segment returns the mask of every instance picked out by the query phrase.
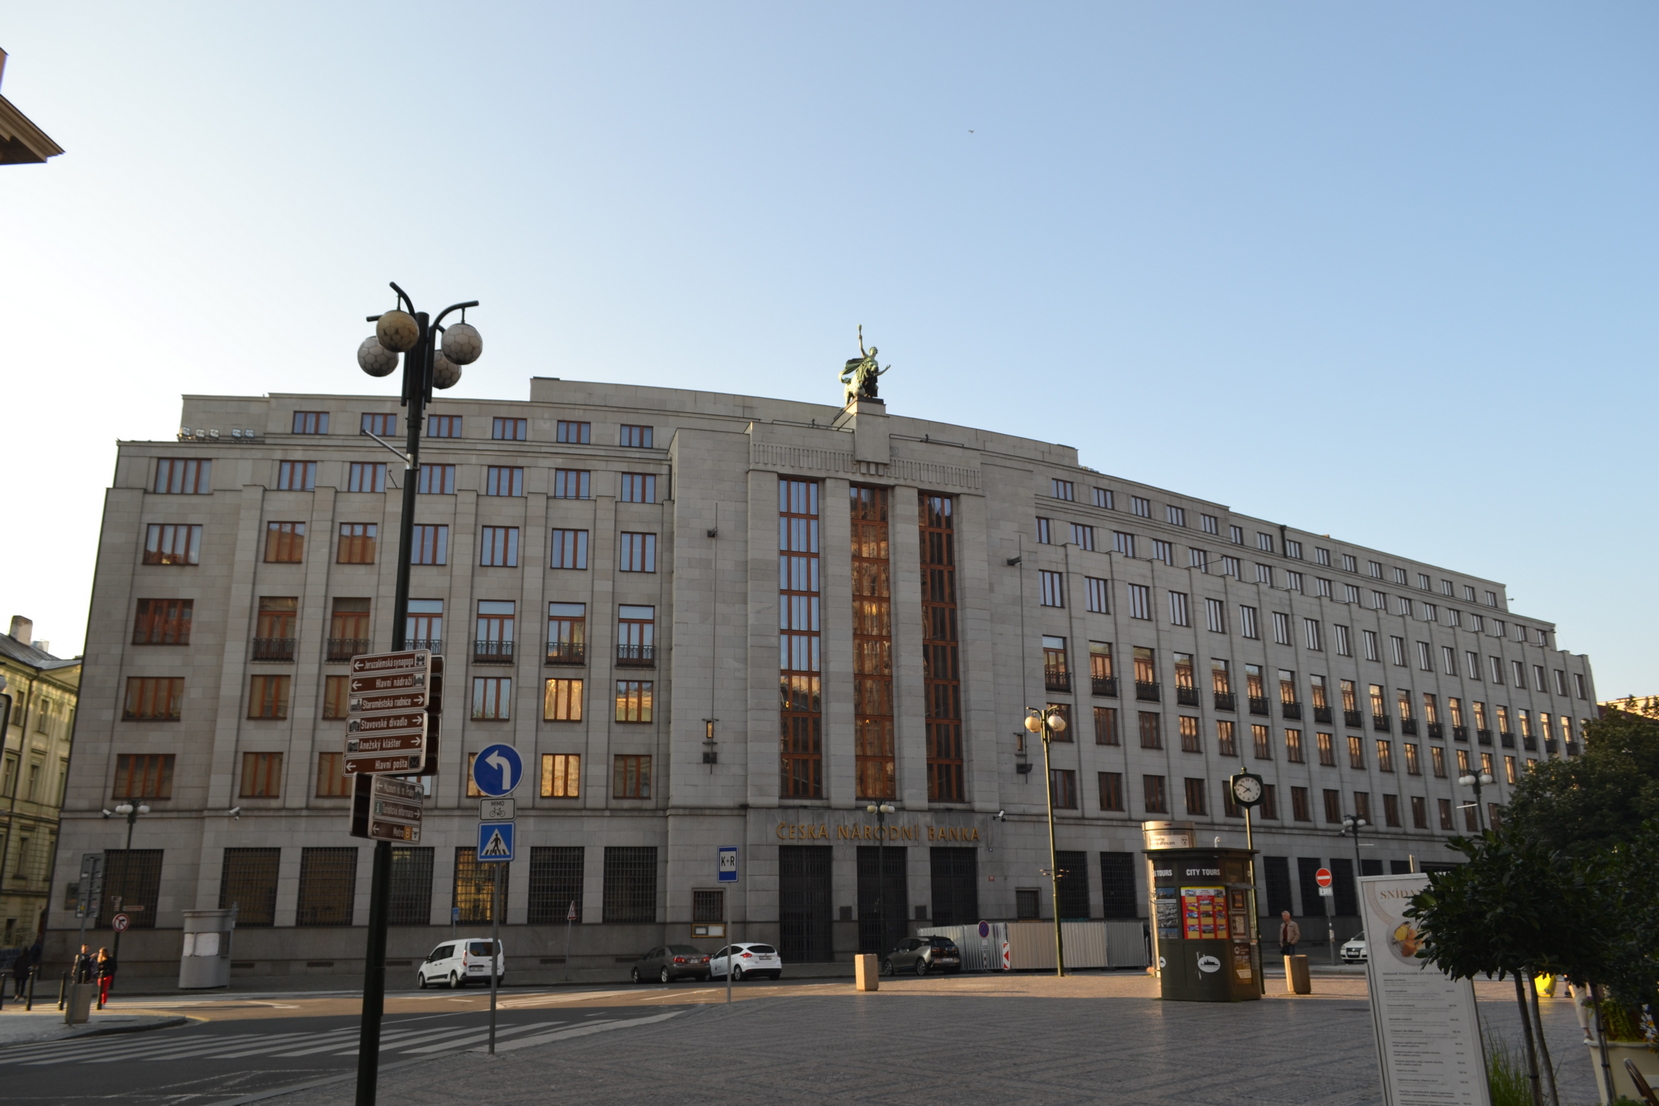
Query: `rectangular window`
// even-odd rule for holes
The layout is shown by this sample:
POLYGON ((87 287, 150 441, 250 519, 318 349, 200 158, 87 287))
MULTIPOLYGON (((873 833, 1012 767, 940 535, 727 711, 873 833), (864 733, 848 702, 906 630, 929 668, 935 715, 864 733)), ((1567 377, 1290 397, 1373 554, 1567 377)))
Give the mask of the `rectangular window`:
POLYGON ((360 430, 364 433, 376 435, 383 438, 391 438, 397 435, 397 420, 398 416, 394 413, 387 414, 379 413, 362 413, 360 417, 360 430))
POLYGON ((1050 776, 1053 799, 1054 809, 1078 809, 1078 802, 1075 770, 1051 769, 1050 776))
MULTIPOLYGON (((492 422, 492 439, 497 440, 522 441, 527 440, 527 420, 523 418, 495 417, 492 422)), ((578 424, 584 427, 584 436, 582 440, 586 442, 586 424, 578 424)))
POLYGON ((456 415, 427 415, 427 436, 431 438, 462 438, 462 416, 456 415))
POLYGON ((358 852, 357 847, 302 848, 295 926, 350 926, 353 920, 358 852))
POLYGON ((549 569, 574 569, 585 570, 588 566, 588 546, 589 530, 553 529, 549 557, 549 569))
POLYGON ((1108 707, 1093 707, 1095 738, 1096 745, 1119 746, 1120 740, 1117 708, 1108 707))
POLYGON ((1234 525, 1229 525, 1229 538, 1232 543, 1239 545, 1244 545, 1244 532, 1241 527, 1234 525))
POLYGON ((1587 689, 1587 684, 1583 673, 1575 673, 1573 677, 1576 691, 1576 697, 1582 700, 1588 700, 1587 689))
POLYGON ((604 858, 603 900, 602 920, 606 923, 651 923, 656 921, 657 851, 656 847, 622 847, 606 846, 604 858))
MULTIPOLYGON (((306 526, 305 522, 267 522, 266 527, 266 537, 263 560, 267 563, 302 563, 306 526)), ((201 527, 193 527, 199 533, 201 527)), ((147 549, 146 562, 149 555, 147 549)))
POLYGON ((957 609, 954 554, 954 499, 921 491, 919 495, 919 526, 923 630, 923 672, 926 709, 928 786, 930 802, 963 802, 965 795, 957 609))
POLYGON ((1311 651, 1322 651, 1323 643, 1320 621, 1304 617, 1304 639, 1306 648, 1311 651))
POLYGON ((1305 762, 1302 740, 1302 730, 1287 728, 1284 732, 1287 761, 1291 763, 1301 763, 1305 762))
POLYGON ((523 482, 524 469, 520 467, 488 466, 486 470, 485 496, 497 496, 518 497, 524 495, 523 482))
POLYGON ((275 908, 281 848, 277 847, 226 848, 223 852, 219 898, 219 909, 235 908, 236 928, 251 927, 265 928, 274 925, 275 908))
POLYGON ((1257 619, 1258 612, 1256 607, 1245 605, 1240 605, 1240 633, 1242 637, 1250 639, 1260 639, 1260 634, 1257 619))
POLYGON ((654 428, 650 426, 624 424, 620 427, 619 436, 619 446, 633 448, 653 448, 654 428))
POLYGON ((1381 661, 1378 635, 1375 631, 1367 630, 1361 630, 1364 647, 1365 660, 1381 661))
POLYGON ((787 798, 819 798, 823 797, 822 761, 820 523, 818 482, 784 478, 779 479, 780 695, 781 795, 787 798))
POLYGON ((1304 592, 1304 574, 1299 572, 1292 572, 1286 571, 1286 586, 1287 590, 1298 592, 1304 592))
POLYGON ((1173 505, 1166 505, 1167 520, 1172 525, 1182 527, 1186 527, 1186 517, 1184 508, 1173 505))
POLYGON ((1390 773, 1394 772, 1392 756, 1392 741, 1385 739, 1378 739, 1376 743, 1377 763, 1379 772, 1390 773))
POLYGON ((164 458, 157 461, 156 479, 152 489, 156 494, 207 494, 211 492, 211 460, 183 459, 170 459, 164 458))
POLYGON ((1202 749, 1198 718, 1189 716, 1178 716, 1178 725, 1183 752, 1201 753, 1202 749))
POLYGON ((1086 593, 1086 608, 1089 612, 1110 614, 1109 594, 1110 588, 1110 582, 1106 580, 1092 577, 1085 577, 1086 593))
POLYGON ((189 645, 193 616, 193 599, 138 599, 132 644, 189 645))
POLYGON ((1051 479, 1051 494, 1053 498, 1069 501, 1075 500, 1073 482, 1057 479, 1051 479))
POLYGON ((557 469, 554 474, 554 498, 577 499, 585 500, 590 498, 591 486, 591 472, 587 470, 571 470, 557 469))
POLYGON ((656 573, 656 557, 657 535, 653 533, 642 533, 624 532, 620 535, 619 548, 619 572, 656 573))
POLYGON ((1291 635, 1290 616, 1282 612, 1273 612, 1274 632, 1274 639, 1277 644, 1284 645, 1292 644, 1291 635))
POLYGON ((1140 747, 1144 749, 1162 749, 1160 716, 1157 712, 1138 712, 1138 722, 1140 742, 1140 747))
POLYGON ((643 755, 615 755, 613 759, 613 786, 612 797, 616 799, 649 799, 651 795, 651 779, 652 757, 643 755))
POLYGON ((1160 775, 1143 775, 1143 790, 1144 810, 1148 813, 1168 813, 1168 808, 1165 784, 1165 777, 1160 775))
POLYGON ((1174 562, 1173 553, 1173 546, 1168 542, 1154 539, 1153 544, 1153 559, 1173 566, 1174 562))
POLYGON ((1091 551, 1095 550, 1095 530, 1093 526, 1075 523, 1070 524, 1072 543, 1081 549, 1091 551))
POLYGON ((118 799, 171 799, 175 754, 122 754, 117 756, 115 777, 111 797, 118 799))
POLYGON ((487 567, 517 567, 519 562, 519 527, 493 527, 487 526, 482 528, 480 547, 480 565, 487 567))
POLYGON ((1206 812, 1205 792, 1206 788, 1206 781, 1201 778, 1185 778, 1184 785, 1185 812, 1191 816, 1204 816, 1206 812))
POLYGON ((1511 660, 1511 675, 1514 686, 1518 688, 1525 689, 1527 685, 1526 683, 1525 670, 1523 663, 1518 660, 1511 660))
POLYGON ((1062 573, 1048 570, 1039 570, 1040 598, 1040 605, 1051 607, 1065 607, 1064 586, 1064 577, 1062 573))
POLYGON ((1144 585, 1128 584, 1127 589, 1130 618, 1144 620, 1151 620, 1150 588, 1144 585))
POLYGON ((149 565, 197 565, 199 561, 202 525, 182 524, 148 524, 142 563, 149 565))
POLYGON ((1272 760, 1271 729, 1268 725, 1258 724, 1251 724, 1255 760, 1272 760))
POLYGON ((1271 535, 1263 532, 1257 532, 1257 541, 1258 549, 1269 552, 1273 552, 1274 548, 1274 543, 1271 535))
POLYGON ((556 442, 564 444, 591 444, 591 422, 559 420, 556 424, 556 442))
POLYGON ((123 716, 124 720, 159 720, 176 721, 180 719, 185 680, 181 677, 128 677, 126 684, 126 695, 123 716))
POLYGON ((853 485, 849 488, 852 594, 854 745, 855 797, 883 799, 896 797, 895 727, 893 685, 889 491, 885 488, 853 485))
POLYGON ((423 464, 419 468, 417 490, 419 494, 439 494, 450 495, 455 494, 455 464, 423 464))
POLYGON ((374 523, 340 523, 337 563, 344 564, 375 564, 375 557, 378 526, 374 523))
POLYGON ((1316 735, 1316 744, 1319 755, 1319 761, 1321 765, 1334 767, 1336 763, 1334 749, 1334 739, 1332 734, 1319 731, 1316 735))
MULTIPOLYGON (((1568 693, 1564 670, 1554 669, 1555 690, 1556 694, 1563 697, 1567 697, 1568 693)), ((1475 678, 1478 678, 1478 668, 1472 665, 1474 672, 1475 678)), ((1473 657, 1473 652, 1467 655, 1473 657)))
POLYGON ((1284 545, 1286 556, 1293 559, 1303 559, 1302 544, 1300 541, 1286 539, 1284 545))
POLYGON ((295 411, 292 420, 292 434, 324 434, 328 434, 329 418, 329 412, 295 411))
POLYGON ((1221 559, 1222 563, 1222 574, 1236 579, 1240 577, 1241 568, 1239 559, 1231 556, 1223 555, 1221 559))
POLYGON ((279 798, 281 789, 281 773, 283 754, 279 752, 248 752, 243 754, 239 798, 279 798))
POLYGON ((1123 790, 1123 777, 1121 773, 1113 772, 1097 772, 1100 808, 1104 812, 1121 812, 1125 810, 1123 790))
MULTIPOLYGON (((1478 654, 1472 651, 1465 651, 1466 669, 1465 674, 1470 680, 1477 681, 1481 680, 1481 672, 1478 654)), ((1560 693, 1565 694, 1565 689, 1563 685, 1559 689, 1560 693)))
POLYGON ((1114 551, 1131 558, 1135 557, 1135 536, 1130 533, 1114 531, 1114 551))
POLYGON ((291 679, 289 675, 256 675, 251 678, 247 718, 252 719, 272 719, 279 720, 287 718, 291 679))
POLYGON ((1294 821, 1307 822, 1312 822, 1309 798, 1309 789, 1305 787, 1293 787, 1291 788, 1292 808, 1292 813, 1294 821))
MULTIPOLYGON (((324 752, 318 754, 318 763, 315 790, 316 797, 333 798, 349 797, 352 793, 352 780, 344 773, 343 752, 324 752)), ((343 683, 346 678, 338 677, 343 683)))
POLYGON ((1342 820, 1342 807, 1340 790, 1332 789, 1325 789, 1323 794, 1325 813, 1325 821, 1330 824, 1340 824, 1342 820))
POLYGON ((1204 533, 1215 535, 1219 534, 1218 524, 1218 520, 1215 516, 1207 514, 1201 514, 1201 528, 1204 533))
POLYGON ((1491 591, 1484 592, 1486 605, 1495 608, 1499 606, 1498 597, 1496 593, 1491 591))
POLYGON ((1115 509, 1114 500, 1114 494, 1112 490, 1097 487, 1093 489, 1093 502, 1096 507, 1107 509, 1115 509))
POLYGON ((413 545, 411 559, 411 564, 434 565, 447 565, 448 525, 427 525, 417 524, 412 527, 413 545))
POLYGON ((550 678, 545 681, 543 719, 547 721, 582 722, 583 679, 578 678, 550 678))
POLYGON ((343 675, 325 675, 322 717, 326 720, 339 720, 349 717, 349 691, 350 677, 343 675))
POLYGON ((1035 539, 1038 544, 1052 544, 1051 521, 1047 518, 1039 516, 1035 518, 1035 539))
POLYGON ((279 466, 278 481, 277 490, 315 490, 317 462, 311 461, 280 461, 279 466))
POLYGON ((1360 736, 1350 735, 1347 739, 1351 768, 1363 770, 1366 765, 1365 761, 1363 740, 1360 736))
POLYGON ((1189 596, 1183 592, 1169 591, 1168 595, 1171 624, 1177 626, 1190 626, 1189 596))
POLYGON ((471 718, 476 721, 507 721, 510 717, 512 679, 507 677, 473 677, 471 718))
POLYGON ((1209 573, 1209 556, 1208 551, 1194 547, 1189 549, 1189 557, 1190 567, 1195 568, 1204 573, 1209 573))
POLYGON ((1263 564, 1256 564, 1256 578, 1258 583, 1271 587, 1273 586, 1273 570, 1272 566, 1263 564))
POLYGON ((1218 751, 1222 757, 1234 757, 1238 755, 1235 737, 1235 723, 1230 720, 1217 720, 1215 724, 1216 728, 1218 751))
POLYGON ((580 798, 580 776, 581 756, 577 754, 544 754, 541 759, 540 795, 545 798, 580 798))
POLYGON ((383 463, 350 463, 348 473, 348 485, 346 490, 350 492, 381 493, 385 491, 387 465, 383 463))
POLYGON ((647 724, 653 722, 653 681, 617 680, 616 685, 615 708, 614 720, 619 723, 636 723, 647 724))
POLYGON ((1150 501, 1144 497, 1132 496, 1131 501, 1132 513, 1138 516, 1147 518, 1151 518, 1151 508, 1150 501))
POLYGON ((1401 827, 1401 821, 1398 795, 1385 793, 1383 797, 1384 819, 1386 827, 1401 827))
POLYGON ((1207 624, 1209 631, 1223 633, 1227 632, 1225 609, 1225 604, 1223 600, 1214 598, 1205 598, 1207 624))
POLYGON ((653 504, 657 502, 657 478, 655 474, 623 473, 619 476, 620 486, 620 493, 619 497, 621 502, 653 504))
MULTIPOLYGON (((582 919, 582 894, 584 879, 584 848, 580 846, 531 847, 530 854, 529 903, 527 917, 529 924, 567 924, 567 919, 579 924, 582 919)), ((654 879, 651 890, 654 897, 654 879)))
POLYGON ((1391 647, 1391 658, 1393 663, 1398 666, 1406 666, 1406 644, 1403 638, 1390 635, 1391 647))

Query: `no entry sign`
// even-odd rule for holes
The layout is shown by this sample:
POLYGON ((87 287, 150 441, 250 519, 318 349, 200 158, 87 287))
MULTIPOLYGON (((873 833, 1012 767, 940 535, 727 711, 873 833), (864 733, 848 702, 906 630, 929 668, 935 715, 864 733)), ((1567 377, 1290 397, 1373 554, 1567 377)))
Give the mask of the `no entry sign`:
POLYGON ((1331 887, 1333 880, 1332 875, 1329 869, 1321 867, 1317 871, 1315 875, 1315 879, 1318 886, 1323 887, 1331 887))

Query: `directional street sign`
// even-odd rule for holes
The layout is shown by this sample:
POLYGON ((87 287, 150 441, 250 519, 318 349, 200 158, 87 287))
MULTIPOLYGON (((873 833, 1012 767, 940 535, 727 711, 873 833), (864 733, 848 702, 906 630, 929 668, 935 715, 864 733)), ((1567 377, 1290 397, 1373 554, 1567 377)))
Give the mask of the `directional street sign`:
POLYGON ((1329 869, 1321 867, 1316 871, 1315 878, 1316 882, 1319 887, 1326 888, 1331 887, 1333 880, 1332 874, 1329 869))
POLYGON ((477 860, 481 862, 507 862, 514 859, 514 822, 484 822, 479 825, 477 860))
POLYGON ((429 694, 425 688, 409 689, 350 696, 348 703, 349 712, 353 714, 388 711, 424 710, 429 704, 429 694))
POLYGON ((418 751, 424 748, 424 736, 418 731, 410 731, 397 734, 348 738, 346 744, 346 754, 384 754, 402 751, 418 751))
POLYGON ((480 819, 485 822, 502 821, 513 821, 516 816, 516 802, 512 799, 487 798, 480 801, 480 819))
POLYGON ((442 661, 427 650, 406 650, 392 653, 360 655, 352 658, 344 771, 348 774, 436 774, 435 725, 440 703, 442 661))
POLYGON ((424 756, 417 751, 412 753, 404 753, 348 755, 344 758, 344 772, 349 775, 362 774, 366 775, 383 774, 404 775, 419 774, 424 764, 424 756))
POLYGON ((424 674, 430 667, 431 653, 427 650, 404 650, 390 653, 356 655, 351 660, 351 672, 355 675, 373 674, 380 675, 402 672, 420 672, 424 674))
POLYGON ((722 883, 737 882, 739 873, 738 860, 738 847, 732 846, 726 846, 718 848, 718 861, 717 880, 722 883))
POLYGON ((356 676, 350 678, 348 689, 350 695, 390 693, 395 691, 425 688, 428 682, 426 672, 396 672, 388 675, 356 676))
POLYGON ((423 810, 424 792, 420 784, 382 776, 360 776, 354 787, 351 835, 377 840, 411 843, 419 842, 423 810))
POLYGON ((523 775, 523 763, 519 753, 513 746, 505 744, 493 744, 486 747, 475 756, 472 767, 473 780, 479 790, 488 796, 495 797, 505 796, 515 789, 523 775))

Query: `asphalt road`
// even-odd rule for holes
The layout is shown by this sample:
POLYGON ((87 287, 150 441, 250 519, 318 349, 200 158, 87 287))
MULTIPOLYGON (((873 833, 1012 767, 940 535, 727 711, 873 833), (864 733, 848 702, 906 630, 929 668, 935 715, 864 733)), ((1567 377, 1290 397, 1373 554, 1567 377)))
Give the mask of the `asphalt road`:
MULTIPOLYGON (((360 995, 311 993, 112 1003, 112 1009, 189 1015, 195 1021, 185 1027, 61 1042, 19 1045, 0 1050, 0 1099, 21 1106, 73 1106, 105 1100, 144 1106, 222 1106, 262 1092, 353 1073, 357 1064, 360 995)), ((497 1018, 497 1050, 504 1053, 602 1033, 623 1032, 683 1016, 693 1003, 714 997, 707 984, 587 991, 502 990, 497 1018)), ((488 995, 478 991, 389 993, 380 1054, 384 1068, 487 1047, 488 995)))

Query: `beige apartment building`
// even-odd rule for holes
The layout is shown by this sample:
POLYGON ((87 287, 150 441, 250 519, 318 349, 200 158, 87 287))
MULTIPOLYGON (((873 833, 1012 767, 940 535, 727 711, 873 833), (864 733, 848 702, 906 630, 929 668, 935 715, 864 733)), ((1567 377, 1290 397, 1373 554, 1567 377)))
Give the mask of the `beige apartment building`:
POLYGON ((50 654, 50 642, 34 640, 32 620, 17 615, 11 619, 9 633, 0 637, 0 674, 6 682, 0 694, 10 699, 0 770, 0 927, 0 948, 23 948, 32 944, 43 930, 59 828, 59 811, 67 781, 82 659, 63 659, 50 654))
MULTIPOLYGON (((664 941, 684 941, 730 914, 741 937, 778 942, 787 962, 842 959, 918 925, 1038 918, 1145 918, 1140 823, 1173 818, 1242 846, 1244 825, 1224 786, 1242 768, 1268 783, 1255 819, 1263 915, 1321 913, 1313 872, 1336 872, 1338 915, 1354 915, 1354 846, 1334 835, 1345 813, 1366 817, 1359 867, 1378 872, 1452 860, 1444 842, 1501 808, 1530 761, 1576 754, 1596 702, 1589 660, 1562 648, 1553 622, 1510 609, 1501 582, 1360 546, 1081 465, 1076 448, 935 421, 867 400, 823 405, 708 392, 535 378, 526 401, 438 398, 423 430, 408 636, 446 659, 441 745, 419 842, 394 850, 392 979, 456 927, 488 922, 468 758, 490 742, 511 742, 528 762, 503 920, 513 971, 562 971, 569 913, 573 965, 604 968, 664 941), (1052 752, 1062 890, 1050 892, 1042 750, 1021 728, 1027 709, 1053 704, 1071 720, 1052 752), (716 848, 741 847, 741 882, 716 882, 716 848), (1476 799, 1457 777, 1484 768, 1497 780, 1476 799), (900 809, 879 826, 865 806, 884 799, 900 809)), ((402 483, 399 463, 359 431, 399 435, 404 412, 386 395, 186 396, 177 440, 122 442, 104 517, 86 659, 86 693, 59 848, 60 885, 85 852, 105 851, 111 876, 97 924, 107 927, 115 893, 134 920, 122 951, 126 970, 173 972, 184 909, 237 906, 236 972, 339 972, 361 969, 371 845, 347 836, 344 661, 390 644, 402 483), (147 805, 124 852, 124 825, 100 812, 124 800, 147 805)))

